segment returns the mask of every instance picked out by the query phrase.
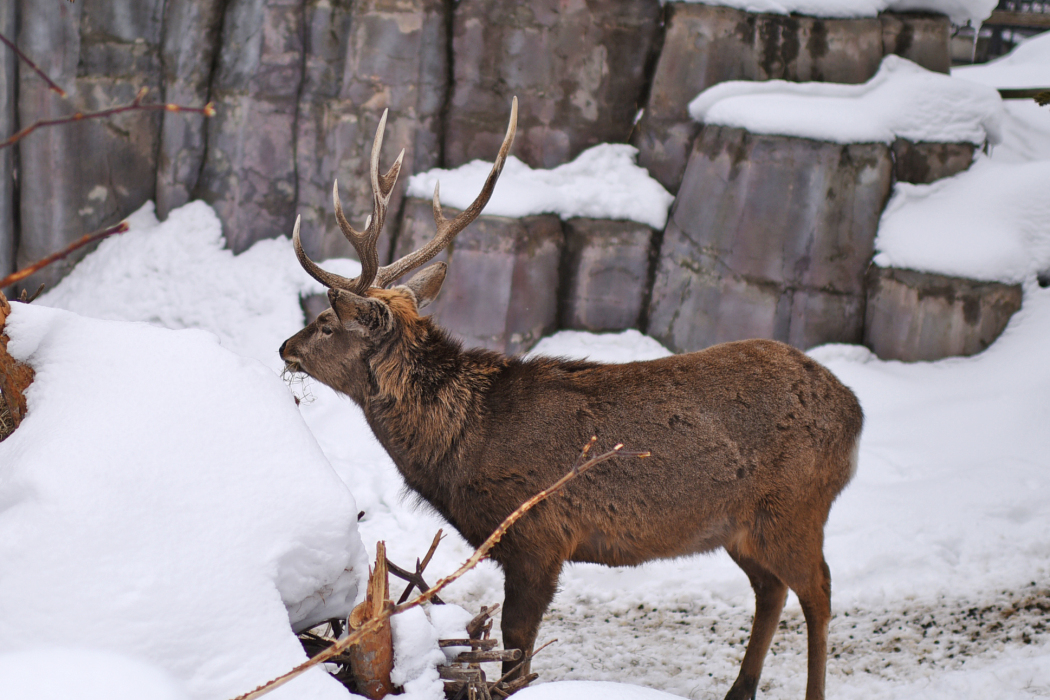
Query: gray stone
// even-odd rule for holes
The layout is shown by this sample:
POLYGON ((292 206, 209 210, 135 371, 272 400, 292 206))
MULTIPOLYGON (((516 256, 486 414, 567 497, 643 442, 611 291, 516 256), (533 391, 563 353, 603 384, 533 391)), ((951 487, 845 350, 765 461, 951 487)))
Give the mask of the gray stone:
POLYGON ((571 160, 583 150, 599 143, 626 141, 645 92, 645 67, 660 30, 661 9, 658 0, 622 2, 615 0, 535 0, 526 4, 512 0, 463 0, 455 5, 453 51, 454 82, 445 138, 445 163, 452 168, 475 159, 491 160, 503 139, 512 95, 519 98, 519 119, 514 154, 533 167, 550 168, 571 160))
POLYGON ((1009 285, 900 269, 876 267, 870 270, 863 342, 881 358, 909 361, 929 361, 951 356, 967 356, 981 352, 999 336, 1011 317, 1022 305, 1022 290, 1020 285, 1009 285))
POLYGON ((880 144, 834 144, 789 137, 752 135, 740 129, 708 126, 698 136, 662 242, 650 305, 648 332, 674 351, 696 350, 721 342, 752 337, 769 337, 804 348, 824 342, 858 342, 862 335, 864 298, 863 276, 871 256, 879 217, 892 181, 892 164, 888 147, 880 144))
MULTIPOLYGON (((499 217, 481 216, 457 236, 450 247, 451 251, 436 258, 448 260, 449 270, 440 295, 427 309, 437 322, 470 347, 482 347, 512 354, 527 350, 544 335, 556 328, 559 263, 564 243, 561 221, 554 215, 542 215, 518 219, 499 217)), ((430 203, 410 198, 406 204, 397 251, 398 257, 422 246, 434 233, 430 203)), ((456 210, 446 210, 446 217, 458 214, 456 210)))
MULTIPOLYGON (((208 102, 211 73, 221 34, 223 0, 167 0, 164 9, 164 30, 161 54, 164 102, 191 107, 202 107, 208 102)), ((206 146, 206 128, 204 117, 190 113, 165 113, 162 118, 161 141, 158 157, 156 194, 157 216, 165 220, 170 211, 187 203, 191 198, 199 178, 206 146)))
POLYGON ((592 331, 620 330, 639 327, 649 292, 651 263, 654 259, 653 242, 655 232, 645 224, 629 221, 617 221, 576 218, 565 222, 565 251, 562 262, 561 304, 559 327, 592 331))
POLYGON ((295 216, 296 192, 296 127, 297 105, 303 70, 302 3, 298 0, 232 0, 226 5, 217 69, 210 91, 218 114, 207 121, 207 151, 196 194, 214 207, 222 223, 229 248, 239 253, 261 239, 291 234, 295 216))
POLYGON ((700 128, 688 116, 687 104, 706 88, 723 81, 781 79, 795 81, 821 81, 841 83, 863 83, 875 74, 883 55, 883 26, 879 19, 832 19, 752 13, 730 8, 688 3, 669 4, 666 37, 658 60, 644 114, 632 141, 640 149, 639 162, 672 193, 678 188, 688 158, 691 141, 700 128))
POLYGON ((948 74, 951 66, 950 43, 952 31, 951 23, 947 16, 936 14, 909 14, 885 13, 879 16, 882 23, 884 55, 897 54, 930 70, 948 74))
POLYGON ((913 142, 898 138, 892 145, 896 180, 918 184, 927 184, 939 179, 952 176, 968 169, 973 161, 976 149, 974 145, 969 143, 945 143, 913 142))
MULTIPOLYGON (((14 170, 16 146, 0 150, 0 279, 15 270, 15 209, 17 205, 15 194, 14 170)), ((6 139, 17 130, 17 106, 16 102, 17 58, 6 46, 0 49, 0 140, 6 139)), ((17 37, 16 13, 17 5, 11 1, 0 6, 0 34, 13 40, 17 37)))
MULTIPOLYGON (((352 250, 335 224, 331 193, 333 180, 338 177, 344 210, 352 224, 361 229, 373 206, 368 166, 374 133, 384 109, 390 109, 380 161, 380 169, 385 172, 402 149, 406 149, 400 184, 394 189, 388 211, 389 227, 396 230, 396 220, 402 205, 404 184, 410 174, 440 165, 440 115, 447 92, 447 21, 442 0, 370 0, 351 4, 312 0, 307 7, 307 58, 297 123, 298 211, 303 215, 303 247, 316 258, 352 255, 352 250)), ((393 235, 384 235, 379 242, 380 261, 388 258, 393 235)))
MULTIPOLYGON (((61 248, 86 233, 117 222, 154 196, 160 113, 135 111, 101 120, 88 120, 36 132, 19 143, 20 224, 19 266, 29 264, 61 248)), ((66 101, 53 94, 38 76, 26 67, 19 67, 19 117, 22 124, 131 103, 140 87, 149 87, 154 100, 159 97, 162 0, 93 0, 55 5, 25 0, 21 1, 19 45, 40 67, 70 94, 66 101)), ((34 289, 39 282, 55 283, 87 250, 48 267, 23 284, 34 289)))

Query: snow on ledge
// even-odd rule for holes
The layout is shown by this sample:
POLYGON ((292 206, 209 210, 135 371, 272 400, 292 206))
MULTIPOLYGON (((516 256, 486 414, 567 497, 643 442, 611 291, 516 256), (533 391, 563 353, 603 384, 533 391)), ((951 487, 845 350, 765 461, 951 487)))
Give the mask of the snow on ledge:
POLYGON ((687 3, 705 4, 729 7, 754 13, 797 14, 815 17, 839 19, 873 17, 883 12, 931 12, 947 15, 954 24, 963 25, 968 21, 977 24, 988 18, 997 4, 997 0, 680 0, 687 3))
POLYGON ((745 81, 724 82, 707 89, 689 104, 692 119, 706 123, 741 128, 757 134, 792 136, 836 143, 890 143, 898 138, 919 142, 956 143, 999 143, 1005 113, 1000 98, 995 88, 929 71, 901 57, 893 55, 885 57, 877 74, 865 84, 857 85, 812 82, 796 83, 778 80, 761 82, 745 81))
POLYGON ((1036 273, 1050 271, 1050 186, 1050 161, 1002 164, 982 157, 967 171, 928 185, 898 183, 879 224, 874 263, 881 267, 896 267, 987 281, 1019 284, 1036 273))
MULTIPOLYGON (((573 161, 549 170, 534 170, 514 156, 509 157, 492 196, 483 213, 490 216, 519 217, 542 214, 556 214, 564 220, 575 217, 633 220, 659 230, 664 227, 673 197, 636 162, 637 149, 627 144, 601 144, 583 152, 573 161)), ((465 210, 479 193, 492 166, 491 162, 476 160, 453 170, 434 169, 412 176, 409 180, 406 196, 431 199, 436 184, 441 181, 440 198, 444 206, 465 210)))

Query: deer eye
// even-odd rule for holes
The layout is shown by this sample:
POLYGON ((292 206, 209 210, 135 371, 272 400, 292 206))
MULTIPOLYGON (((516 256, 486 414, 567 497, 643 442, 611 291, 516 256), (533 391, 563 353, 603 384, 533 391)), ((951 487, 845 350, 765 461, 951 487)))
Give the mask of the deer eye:
POLYGON ((322 326, 321 330, 324 335, 330 335, 333 333, 333 329, 331 327, 327 326, 322 326))

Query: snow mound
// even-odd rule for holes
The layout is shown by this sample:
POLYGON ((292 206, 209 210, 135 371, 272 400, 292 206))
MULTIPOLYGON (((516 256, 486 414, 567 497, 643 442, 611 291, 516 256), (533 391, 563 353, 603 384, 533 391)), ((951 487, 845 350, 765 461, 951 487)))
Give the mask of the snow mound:
POLYGON ((1044 33, 1030 38, 1022 42, 1009 53, 985 64, 955 67, 951 69, 952 76, 998 88, 1044 88, 1050 86, 1050 33, 1044 33))
MULTIPOLYGON (((500 179, 483 213, 492 216, 519 217, 551 213, 566 219, 575 217, 633 220, 659 230, 665 226, 668 210, 674 198, 636 162, 638 150, 627 144, 602 144, 584 151, 573 161, 550 170, 534 170, 514 156, 508 157, 500 179)), ((492 162, 476 160, 453 170, 435 169, 411 176, 407 189, 407 196, 430 199, 437 183, 441 183, 440 197, 442 205, 465 210, 479 193, 492 167, 492 162)))
POLYGON ((120 654, 90 650, 57 648, 50 647, 40 650, 0 654, 0 676, 3 680, 3 700, 144 700, 190 700, 188 696, 175 680, 158 667, 120 654))
POLYGON ((897 137, 917 142, 970 143, 999 142, 1005 114, 1000 97, 994 88, 929 71, 901 57, 892 55, 884 59, 877 74, 866 83, 859 85, 811 82, 797 83, 779 80, 765 81, 731 81, 718 84, 703 92, 689 104, 690 115, 697 121, 745 129, 753 133, 799 137, 838 143, 892 143, 897 137))
POLYGON ((825 18, 850 18, 873 17, 883 12, 933 12, 947 15, 954 24, 962 25, 968 22, 979 23, 989 17, 998 0, 680 0, 684 2, 725 6, 756 13, 797 14, 825 18))
MULTIPOLYGON (((283 365, 276 354, 280 340, 298 331, 305 322, 298 296, 325 291, 300 267, 288 238, 261 240, 239 256, 224 248, 221 223, 211 206, 196 200, 171 212, 166 222, 156 220, 154 203, 150 201, 129 217, 130 231, 104 240, 97 249, 83 259, 57 287, 41 296, 37 304, 66 309, 91 318, 145 322, 172 329, 197 328, 216 334, 223 346, 237 353, 264 361, 277 372, 283 365)), ((359 274, 360 264, 347 258, 323 261, 324 269, 349 277, 359 274)))
MULTIPOLYGON (((306 427, 285 384, 261 363, 226 352, 211 334, 195 330, 173 331, 142 324, 94 320, 43 306, 15 304, 7 325, 12 356, 33 366, 37 376, 27 392, 28 415, 20 427, 0 448, 0 653, 48 645, 58 636, 67 645, 133 655, 166 668, 196 699, 234 697, 290 669, 307 658, 292 631, 350 611, 367 573, 367 557, 357 529, 357 506, 306 427)), ((342 685, 315 669, 272 697, 346 698, 342 685)))
POLYGON ((1050 271, 1050 161, 1002 164, 983 157, 964 173, 927 185, 897 183, 879 224, 874 263, 879 266, 904 268, 981 280, 1018 283, 1037 273, 1050 271))

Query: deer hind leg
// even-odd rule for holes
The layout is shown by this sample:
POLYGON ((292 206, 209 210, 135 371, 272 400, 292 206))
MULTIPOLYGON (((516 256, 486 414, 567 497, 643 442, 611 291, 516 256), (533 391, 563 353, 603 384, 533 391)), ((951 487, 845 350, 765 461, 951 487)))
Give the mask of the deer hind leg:
MULTIPOLYGON (((526 662, 508 679, 513 679, 530 673, 530 663, 526 656, 532 652, 542 617, 554 597, 562 564, 561 560, 554 562, 519 561, 504 566, 505 582, 505 595, 501 626, 505 649, 520 649, 526 662)), ((502 673, 507 674, 521 662, 504 661, 502 673)))
POLYGON ((787 517, 782 521, 791 523, 794 529, 766 541, 769 546, 762 552, 763 564, 797 594, 806 621, 808 645, 808 668, 806 700, 823 700, 826 669, 828 628, 831 617, 831 581, 830 572, 822 554, 824 518, 812 517, 820 509, 810 509, 807 517, 787 517), (807 521, 813 523, 813 527, 804 527, 807 521))
POLYGON ((763 664, 779 621, 782 610, 786 600, 788 586, 771 571, 758 562, 730 549, 729 554, 748 576, 756 596, 756 608, 752 631, 738 677, 726 696, 726 700, 754 700, 763 664))

